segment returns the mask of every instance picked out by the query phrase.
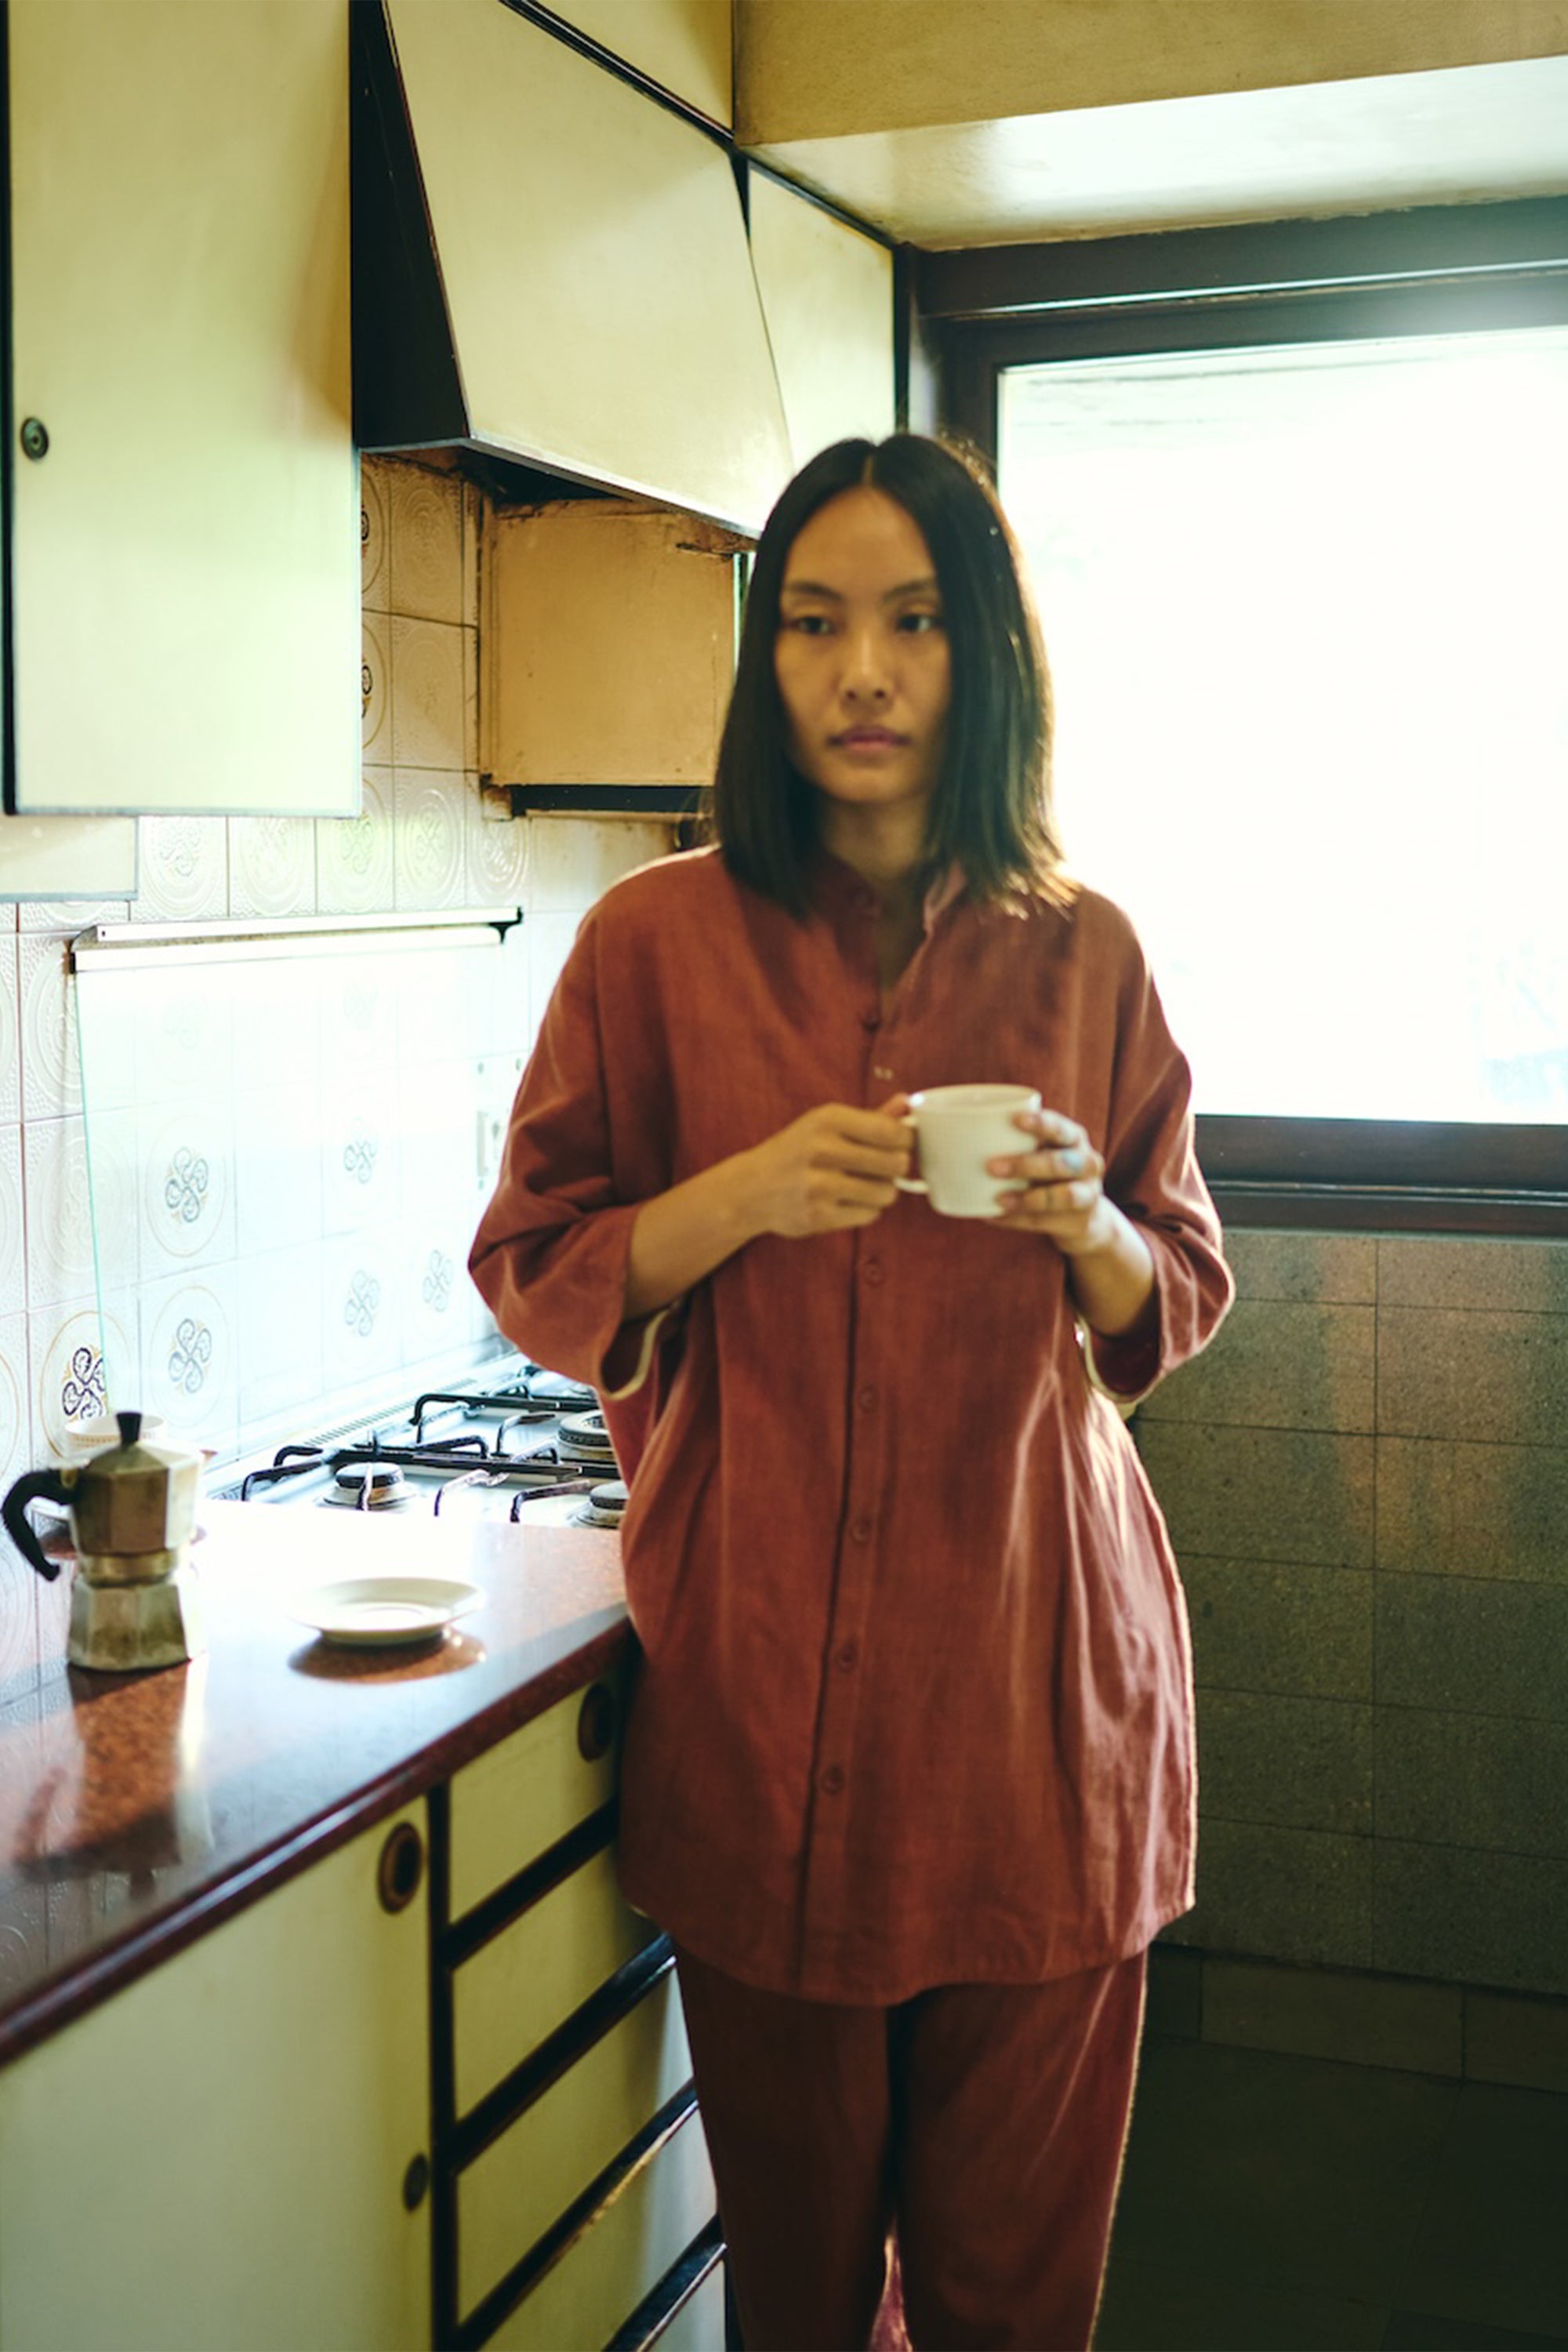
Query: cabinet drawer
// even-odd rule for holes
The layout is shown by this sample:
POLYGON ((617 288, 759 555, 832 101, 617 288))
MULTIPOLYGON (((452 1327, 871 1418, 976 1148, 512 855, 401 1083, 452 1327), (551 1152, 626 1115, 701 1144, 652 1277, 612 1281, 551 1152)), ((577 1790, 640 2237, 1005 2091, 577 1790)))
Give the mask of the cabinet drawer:
POLYGON ((456 2109, 462 2116, 658 1932, 652 1923, 630 1910, 618 1893, 614 1849, 606 1846, 475 1952, 456 1972, 453 1988, 456 2109))
POLYGON ((665 2326, 646 2341, 644 2352, 725 2352, 724 2263, 718 2260, 692 2293, 671 2315, 665 2326))
POLYGON ((620 1668, 573 1694, 458 1771, 450 1783, 449 1916, 457 1920, 613 1796, 617 1778, 626 1675, 620 1668))
POLYGON ((665 1969, 640 2000, 458 2175, 457 2189, 458 2302, 461 2314, 468 2314, 690 2077, 690 2063, 673 1967, 665 1969))
MULTIPOLYGON (((713 2178, 700 2117, 694 2108, 638 2165, 564 2249, 536 2285, 487 2342, 500 2352, 559 2352, 562 2346, 605 2346, 713 2217, 715 2206, 713 2178)), ((723 2343, 721 2310, 719 2333, 706 2341, 717 2352, 723 2343)))

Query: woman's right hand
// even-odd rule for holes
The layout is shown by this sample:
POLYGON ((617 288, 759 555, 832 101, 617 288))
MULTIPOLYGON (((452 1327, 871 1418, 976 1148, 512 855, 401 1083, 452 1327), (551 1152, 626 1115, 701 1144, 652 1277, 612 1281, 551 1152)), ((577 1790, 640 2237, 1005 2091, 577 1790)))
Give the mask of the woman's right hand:
POLYGON ((910 1172, 910 1134, 901 1122, 908 1098, 900 1094, 874 1111, 833 1102, 816 1107, 731 1163, 743 1203, 742 1216, 755 1233, 798 1238, 871 1224, 897 1198, 896 1179, 910 1172))
POLYGON ((837 1104, 820 1105, 763 1141, 715 1164, 639 1205, 628 1245, 624 1309, 628 1321, 641 1318, 673 1302, 739 1250, 767 1233, 795 1238, 870 1224, 898 1198, 894 1179, 907 1173, 910 1158, 910 1134, 901 1122, 909 1098, 898 1094, 875 1111, 837 1104))

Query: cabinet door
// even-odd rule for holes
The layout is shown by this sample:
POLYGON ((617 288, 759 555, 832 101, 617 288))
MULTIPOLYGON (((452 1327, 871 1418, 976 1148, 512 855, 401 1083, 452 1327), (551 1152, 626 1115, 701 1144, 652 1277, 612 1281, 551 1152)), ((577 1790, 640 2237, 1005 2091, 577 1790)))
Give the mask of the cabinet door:
POLYGON ((357 472, 350 423, 347 0, 10 0, 12 316, 15 804, 20 812, 96 813, 183 810, 353 814, 359 793, 357 472))
POLYGON ((851 436, 880 439, 894 431, 892 255, 889 249, 760 172, 750 178, 750 247, 796 467, 835 440, 851 436))
MULTIPOLYGON (((381 1825, 232 1919, 16 2061, 0 2078, 0 2344, 9 2352, 198 2352, 241 2346, 253 2352, 334 2352, 353 2345, 390 2352, 429 2343, 429 2199, 408 2211, 402 2193, 408 2165, 428 2148, 427 1914, 424 1888, 393 1914, 380 1901, 378 1869, 392 1825, 381 1825)), ((422 1807, 400 1818, 399 1837, 425 1836, 422 1807)))
POLYGON ((553 14, 725 129, 732 125, 732 0, 558 0, 553 14))
POLYGON ((417 161, 466 415, 460 436, 475 446, 710 517, 748 533, 757 530, 790 471, 784 427, 729 156, 713 139, 496 0, 386 0, 386 16, 417 161))

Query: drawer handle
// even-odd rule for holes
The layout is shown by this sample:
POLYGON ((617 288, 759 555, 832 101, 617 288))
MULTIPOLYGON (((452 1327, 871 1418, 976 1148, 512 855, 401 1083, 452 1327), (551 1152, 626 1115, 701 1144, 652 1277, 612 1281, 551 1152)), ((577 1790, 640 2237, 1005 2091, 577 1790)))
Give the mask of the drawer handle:
POLYGON ((577 1737, 580 1754, 586 1762, 597 1761, 608 1752, 613 1744, 616 1731, 616 1703, 612 1692, 604 1685, 595 1685, 584 1695, 579 1713, 577 1737))
POLYGON ((424 1875, 424 1844, 416 1829, 408 1821, 396 1824, 384 1841, 378 1862, 377 1888, 383 1909, 394 1915, 407 1907, 418 1893, 424 1875))
POLYGON ((409 2212, 416 2211, 428 2191, 430 2179, 430 2167, 426 2155, 420 2153, 413 2158, 406 2168, 402 2186, 403 2202, 409 2212))

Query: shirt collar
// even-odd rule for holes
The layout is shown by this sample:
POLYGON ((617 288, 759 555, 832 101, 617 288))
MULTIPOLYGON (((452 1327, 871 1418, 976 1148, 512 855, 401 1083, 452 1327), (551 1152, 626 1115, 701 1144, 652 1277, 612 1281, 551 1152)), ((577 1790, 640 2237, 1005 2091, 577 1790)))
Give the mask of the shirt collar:
MULTIPOLYGON (((808 869, 811 896, 818 910, 835 924, 857 914, 864 916, 876 907, 876 892, 855 869, 820 845, 816 848, 808 869)), ((922 906, 923 928, 928 937, 942 916, 968 888, 962 865, 953 860, 928 888, 922 906)))

